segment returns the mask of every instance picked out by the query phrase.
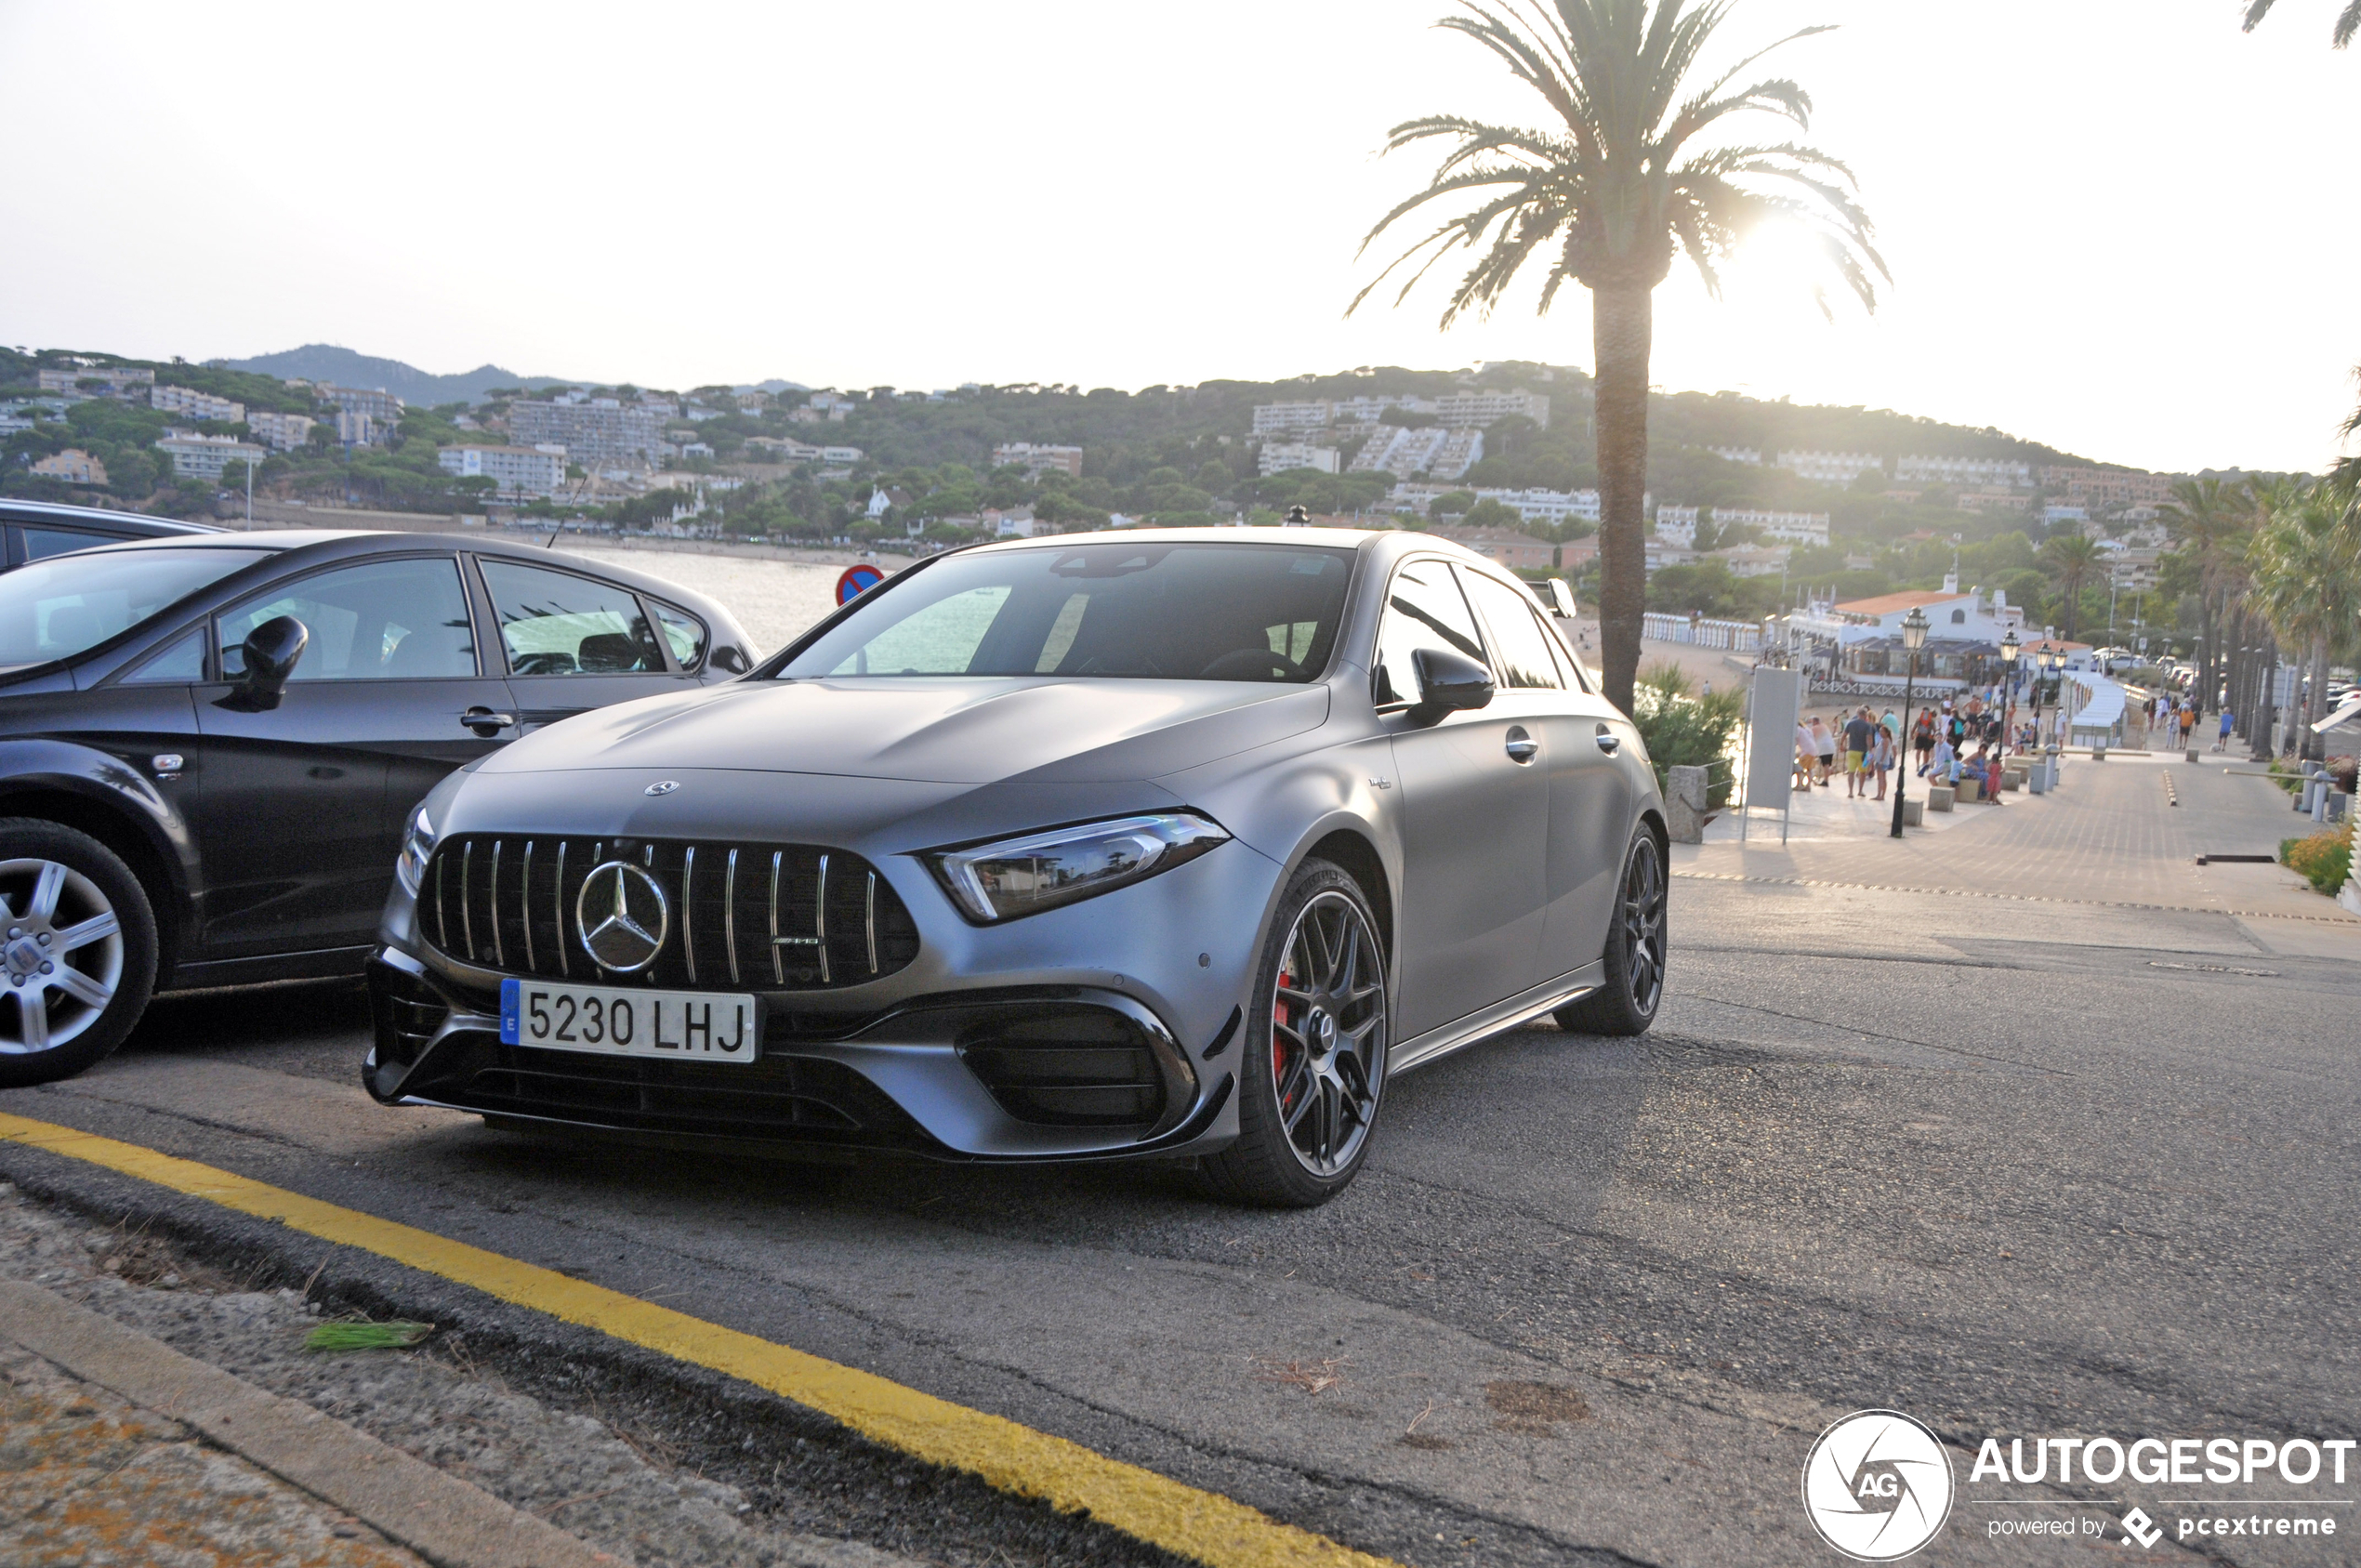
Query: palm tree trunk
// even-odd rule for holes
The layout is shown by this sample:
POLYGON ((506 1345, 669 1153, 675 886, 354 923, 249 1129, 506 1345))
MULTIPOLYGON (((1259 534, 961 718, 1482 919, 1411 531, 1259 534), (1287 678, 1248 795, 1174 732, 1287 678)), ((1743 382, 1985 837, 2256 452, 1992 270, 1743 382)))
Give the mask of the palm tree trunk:
POLYGON ((1647 406, 1652 340, 1652 290, 1637 284, 1603 286, 1593 291, 1597 463, 1601 486, 1601 623, 1603 670, 1607 699, 1627 712, 1631 709, 1645 603, 1644 504, 1648 452, 1647 406))

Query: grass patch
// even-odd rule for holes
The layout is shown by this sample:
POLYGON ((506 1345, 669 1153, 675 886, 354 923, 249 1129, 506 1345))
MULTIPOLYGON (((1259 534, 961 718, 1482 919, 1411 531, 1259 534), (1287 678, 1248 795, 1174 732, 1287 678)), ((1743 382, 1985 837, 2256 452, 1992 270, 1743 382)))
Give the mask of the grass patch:
POLYGON ((413 1322, 396 1321, 381 1323, 361 1322, 331 1322, 319 1324, 306 1337, 305 1350, 328 1352, 347 1352, 377 1350, 405 1349, 417 1345, 433 1332, 433 1325, 413 1322))

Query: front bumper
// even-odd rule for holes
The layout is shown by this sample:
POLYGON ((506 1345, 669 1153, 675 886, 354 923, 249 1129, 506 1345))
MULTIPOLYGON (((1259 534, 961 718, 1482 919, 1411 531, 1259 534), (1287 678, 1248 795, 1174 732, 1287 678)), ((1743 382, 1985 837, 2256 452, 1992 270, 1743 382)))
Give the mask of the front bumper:
POLYGON ((502 1045, 498 1034, 499 970, 468 965, 436 948, 402 911, 389 908, 385 944, 368 965, 376 1034, 363 1084, 379 1101, 438 1104, 511 1123, 542 1123, 692 1140, 890 1151, 948 1160, 1056 1161, 1210 1152, 1236 1137, 1233 1076, 1245 996, 1279 867, 1235 843, 1136 887, 1001 927, 969 927, 925 883, 904 883, 924 938, 917 961, 889 978, 823 993, 764 993, 763 1050, 750 1065, 679 1062, 502 1045))

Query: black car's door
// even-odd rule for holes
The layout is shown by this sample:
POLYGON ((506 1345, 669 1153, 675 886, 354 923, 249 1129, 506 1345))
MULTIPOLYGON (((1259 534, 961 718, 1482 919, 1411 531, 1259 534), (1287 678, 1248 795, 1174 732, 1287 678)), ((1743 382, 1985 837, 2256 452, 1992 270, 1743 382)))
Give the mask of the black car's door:
POLYGON ((1535 984, 1544 917, 1550 779, 1532 744, 1531 717, 1513 697, 1487 708, 1426 718, 1410 711, 1418 697, 1413 656, 1419 648, 1443 649, 1484 663, 1487 656, 1477 625, 1447 562, 1416 559, 1396 569, 1379 626, 1374 695, 1390 729, 1403 821, 1403 885, 1399 904, 1400 1039, 1405 1040, 1500 1002, 1535 984))
POLYGON ((509 704, 503 682, 480 671, 473 621, 455 553, 371 559, 279 582, 216 615, 218 681, 196 689, 201 784, 183 796, 203 858, 207 889, 199 919, 196 957, 215 959, 361 945, 371 940, 389 888, 403 817, 437 778, 517 732, 496 724, 509 704), (247 712, 238 697, 244 639, 253 628, 282 614, 302 620, 311 636, 278 705, 247 712))
POLYGON ((594 708, 692 686, 696 679, 668 658, 645 606, 634 591, 616 584, 569 571, 483 555, 477 560, 489 598, 520 719, 527 731, 594 708))
POLYGON ((1548 771, 1550 797, 1545 919, 1538 982, 1564 975, 1600 959, 1603 953, 1632 805, 1628 780, 1617 759, 1630 731, 1609 704, 1583 690, 1558 639, 1519 591, 1478 570, 1461 569, 1461 578, 1483 617, 1504 688, 1499 701, 1526 715, 1529 731, 1543 744, 1539 761, 1548 771))

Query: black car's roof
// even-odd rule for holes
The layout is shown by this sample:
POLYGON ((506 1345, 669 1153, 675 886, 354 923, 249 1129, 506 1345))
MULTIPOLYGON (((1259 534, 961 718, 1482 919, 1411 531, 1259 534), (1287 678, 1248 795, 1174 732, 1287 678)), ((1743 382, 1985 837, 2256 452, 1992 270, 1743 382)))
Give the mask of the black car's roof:
POLYGON ((21 524, 50 522, 70 526, 81 525, 137 535, 187 537, 225 533, 218 525, 74 505, 12 498, 0 502, 0 518, 21 524))

